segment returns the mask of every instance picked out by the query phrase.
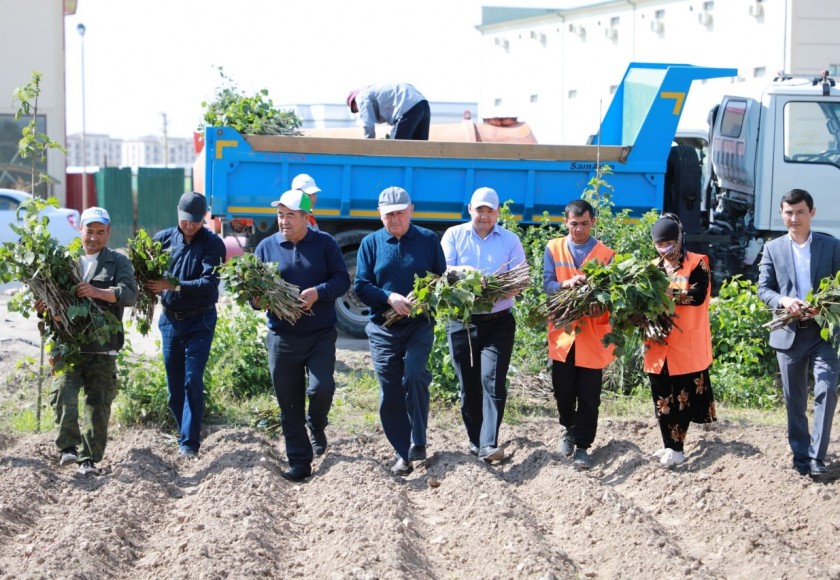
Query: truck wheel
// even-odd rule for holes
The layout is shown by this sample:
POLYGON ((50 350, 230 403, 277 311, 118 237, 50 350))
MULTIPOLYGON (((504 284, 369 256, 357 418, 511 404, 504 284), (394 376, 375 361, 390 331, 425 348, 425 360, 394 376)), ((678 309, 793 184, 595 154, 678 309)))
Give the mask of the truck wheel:
MULTIPOLYGON (((370 309, 359 300, 352 287, 345 294, 336 301, 337 329, 346 336, 353 338, 367 338, 365 327, 369 319, 368 317, 370 309)), ((357 255, 357 249, 353 248, 344 251, 344 259, 352 282, 355 276, 357 255)))

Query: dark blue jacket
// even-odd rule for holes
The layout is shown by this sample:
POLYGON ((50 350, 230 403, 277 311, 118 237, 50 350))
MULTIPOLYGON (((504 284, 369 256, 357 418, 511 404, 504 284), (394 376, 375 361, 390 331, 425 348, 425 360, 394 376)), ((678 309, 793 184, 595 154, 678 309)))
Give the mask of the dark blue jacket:
POLYGON ((164 249, 170 251, 172 258, 172 264, 167 274, 178 279, 181 287, 180 292, 170 291, 163 292, 161 302, 165 309, 176 312, 185 312, 215 305, 219 296, 219 276, 216 268, 223 263, 226 253, 225 245, 220 237, 205 228, 201 228, 189 244, 185 243, 184 235, 177 226, 163 230, 154 235, 153 239, 161 242, 164 249))
POLYGON ((293 325, 276 317, 273 313, 268 312, 268 327, 273 332, 303 335, 336 325, 335 301, 347 292, 350 286, 350 277, 340 249, 333 236, 323 232, 307 229, 306 235, 296 244, 292 244, 279 233, 273 235, 263 240, 255 250, 255 255, 263 262, 277 263, 282 279, 297 286, 302 290, 313 287, 318 291, 318 299, 312 306, 311 311, 312 315, 304 315, 293 325))

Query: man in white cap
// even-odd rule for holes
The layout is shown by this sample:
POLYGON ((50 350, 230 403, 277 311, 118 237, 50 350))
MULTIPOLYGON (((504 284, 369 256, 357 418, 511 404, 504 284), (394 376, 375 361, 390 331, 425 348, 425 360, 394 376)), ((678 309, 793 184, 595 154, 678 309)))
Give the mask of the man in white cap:
POLYGON ((311 203, 311 208, 307 215, 307 220, 310 228, 317 230, 319 229, 315 218, 313 214, 317 201, 317 195, 321 190, 317 185, 315 181, 310 175, 302 173, 295 176, 291 184, 291 189, 303 191, 309 196, 311 203))
MULTIPOLYGON (((112 402, 117 395, 116 372, 116 355, 125 342, 121 323, 125 307, 134 305, 137 297, 137 286, 131 261, 124 255, 106 248, 111 234, 109 213, 104 208, 90 207, 81 214, 80 235, 84 252, 79 261, 83 281, 77 285, 76 296, 91 300, 101 308, 111 313, 120 323, 120 330, 105 344, 92 344, 82 350, 79 360, 69 364, 60 355, 54 359, 54 376, 50 398, 58 429, 56 444, 59 449, 59 465, 79 464, 78 473, 85 476, 99 475, 100 471, 95 464, 102 460, 107 441, 112 402), (79 391, 84 390, 84 432, 79 427, 79 391)), ((44 313, 45 305, 40 301, 35 304, 39 313, 44 313)))
MULTIPOLYGON (((496 302, 489 314, 472 314, 468 326, 456 321, 447 322, 447 330, 450 352, 461 389, 461 412, 469 440, 469 451, 485 462, 499 461, 504 458, 504 451, 498 444, 498 433, 503 417, 507 395, 506 380, 514 343, 516 324, 511 310, 513 298, 509 296, 496 302)), ((521 265, 526 259, 520 239, 516 234, 497 225, 499 213, 499 199, 496 191, 488 187, 479 187, 472 195, 468 209, 472 221, 449 228, 444 234, 441 241, 448 268, 454 269, 475 269, 487 274, 497 274, 521 265)))
POLYGON ((289 481, 302 482, 311 475, 314 455, 323 455, 327 449, 326 427, 335 389, 334 372, 337 340, 335 301, 349 289, 350 278, 340 249, 332 235, 308 228, 307 214, 311 211, 311 198, 300 189, 285 191, 272 206, 277 208, 279 232, 263 240, 255 250, 255 255, 263 262, 276 264, 283 279, 301 289, 300 296, 306 303, 312 316, 302 316, 294 325, 278 318, 271 311, 267 313, 268 330, 266 343, 273 386, 281 414, 281 426, 284 436, 289 469, 280 474, 289 481))
POLYGON ((432 378, 427 366, 434 339, 434 322, 427 316, 409 317, 411 302, 407 297, 413 288, 415 275, 422 277, 429 273, 442 274, 446 267, 438 237, 433 231, 411 224, 413 205, 405 189, 398 187, 388 187, 380 193, 378 206, 384 227, 368 235, 362 240, 357 256, 357 265, 354 289, 358 298, 371 308, 370 321, 366 327, 373 366, 380 384, 380 416, 384 432, 396 453, 396 461, 390 471, 403 477, 413 470, 412 461, 426 459, 426 432, 429 408, 429 388, 432 378), (384 313, 392 308, 405 318, 385 327, 384 313))
POLYGON ((204 410, 204 373, 209 357, 217 319, 216 305, 219 297, 219 279, 217 268, 225 260, 226 248, 221 238, 203 226, 207 208, 205 196, 196 192, 186 192, 181 197, 177 207, 178 225, 158 232, 153 236, 171 256, 172 261, 166 278, 147 282, 146 287, 157 295, 161 295, 162 312, 158 325, 161 333, 163 358, 166 371, 169 396, 168 403, 178 430, 179 452, 182 457, 193 458, 198 455, 204 410))

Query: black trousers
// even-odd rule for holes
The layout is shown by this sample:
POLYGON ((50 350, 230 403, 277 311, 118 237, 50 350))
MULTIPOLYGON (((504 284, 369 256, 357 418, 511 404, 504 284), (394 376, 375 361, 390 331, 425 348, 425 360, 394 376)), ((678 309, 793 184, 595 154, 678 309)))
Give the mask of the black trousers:
POLYGON ((430 107, 428 101, 424 100, 419 102, 410 109, 398 119, 392 129, 392 139, 415 140, 429 140, 430 118, 430 107))
POLYGON ((602 369, 593 369, 575 366, 575 345, 573 345, 565 362, 552 360, 552 385, 559 415, 559 422, 572 433, 576 447, 587 449, 592 445, 596 434, 602 386, 602 369))
POLYGON ((450 323, 448 330, 449 346, 454 366, 461 388, 461 413, 470 442, 480 448, 498 445, 498 432, 503 418, 507 396, 507 374, 513 349, 516 324, 513 315, 508 311, 497 318, 464 326, 459 323, 450 323))

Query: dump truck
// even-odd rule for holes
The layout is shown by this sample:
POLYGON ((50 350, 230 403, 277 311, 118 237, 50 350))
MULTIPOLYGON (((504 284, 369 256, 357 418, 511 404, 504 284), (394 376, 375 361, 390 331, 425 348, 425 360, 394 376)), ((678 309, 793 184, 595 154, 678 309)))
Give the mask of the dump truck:
MULTIPOLYGON (((566 203, 579 197, 601 165, 610 164, 615 209, 628 208, 636 218, 653 209, 680 214, 690 243, 713 258, 716 284, 735 273, 753 277, 762 244, 785 231, 777 212, 779 196, 792 187, 808 188, 825 211, 817 214, 814 226, 834 234, 840 222, 831 206, 832 186, 839 176, 840 98, 826 75, 819 83, 782 77, 758 97, 726 96, 714 110, 708 148, 709 170, 703 173, 697 145, 674 142, 683 105, 693 81, 736 76, 737 69, 662 63, 630 63, 595 136, 585 145, 559 145, 377 140, 243 135, 228 127, 205 128, 205 157, 198 170, 210 210, 223 232, 245 236, 253 243, 276 230, 275 210, 271 206, 298 173, 312 174, 321 189, 315 211, 320 228, 332 234, 340 245, 352 275, 361 238, 381 226, 376 202, 383 188, 397 184, 409 192, 415 207, 412 221, 439 232, 469 218, 467 206, 473 190, 484 185, 494 188, 523 225, 540 223, 545 215, 560 223, 566 203)), ((363 336, 368 311, 350 290, 337 304, 340 331, 351 336, 363 336)))

